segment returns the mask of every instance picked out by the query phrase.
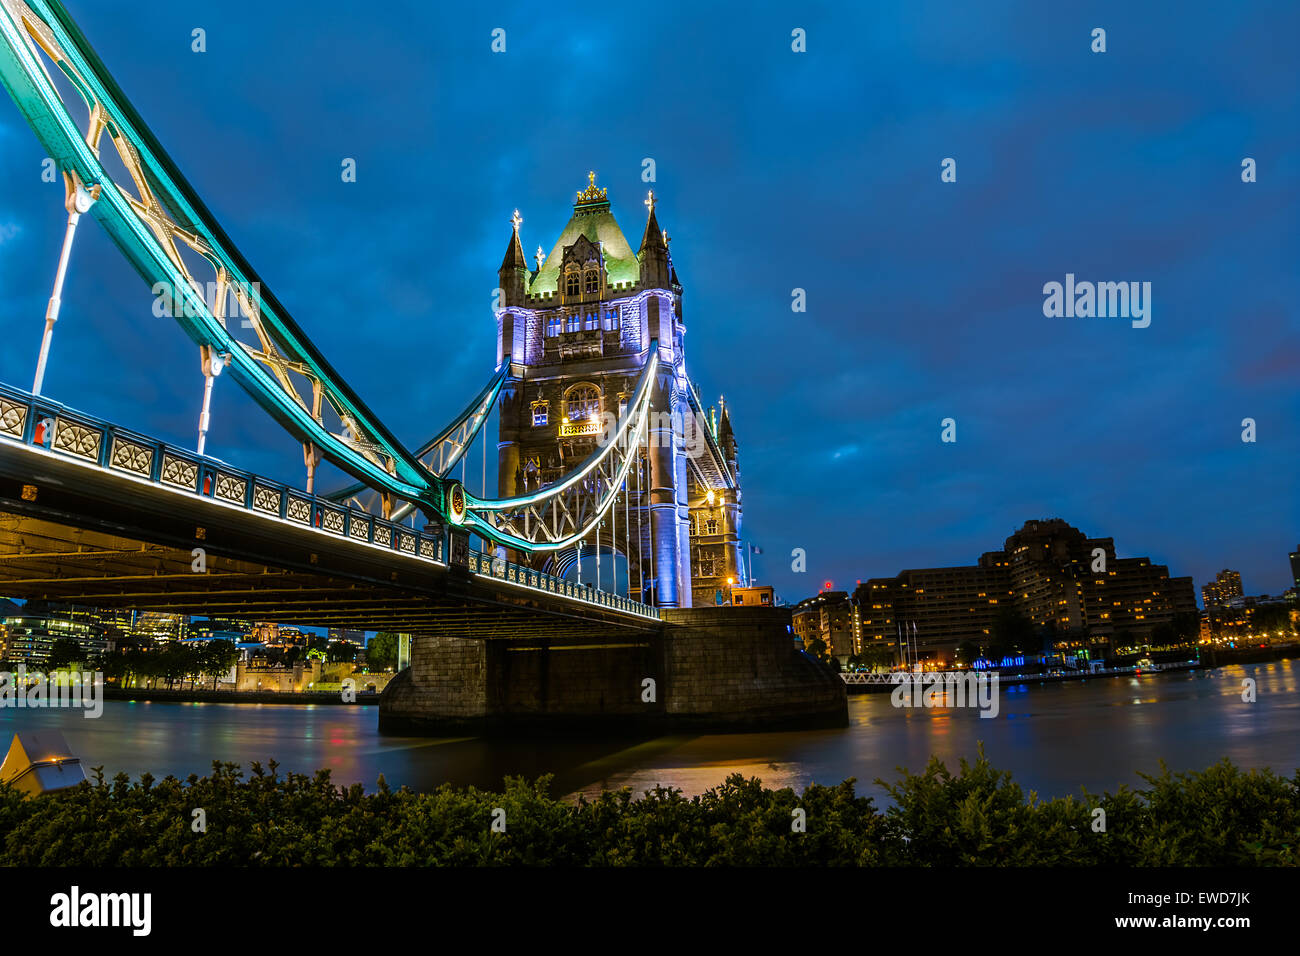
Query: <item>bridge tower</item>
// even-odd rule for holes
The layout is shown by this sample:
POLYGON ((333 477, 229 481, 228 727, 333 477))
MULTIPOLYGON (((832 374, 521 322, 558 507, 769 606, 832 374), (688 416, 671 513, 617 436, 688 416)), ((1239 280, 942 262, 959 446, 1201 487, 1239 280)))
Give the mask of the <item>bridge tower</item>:
MULTIPOLYGON (((741 508, 735 437, 724 405, 721 418, 706 413, 686 373, 681 286, 673 266, 668 237, 658 224, 653 191, 646 197, 646 221, 639 248, 634 253, 612 212, 606 189, 589 172, 587 187, 577 192, 572 215, 547 255, 539 245, 531 263, 525 255, 518 212, 498 274, 498 362, 510 365, 499 403, 498 486, 500 498, 531 493, 569 474, 598 446, 605 416, 619 416, 630 399, 654 340, 658 341, 660 364, 651 400, 654 413, 640 459, 629 476, 627 502, 620 501, 601 527, 600 554, 618 553, 626 563, 631 595, 670 608, 714 603, 717 592, 742 579, 739 539, 741 508)), ((583 583, 595 583, 597 546, 594 534, 582 547, 533 558, 535 566, 570 576, 580 562, 583 583)))

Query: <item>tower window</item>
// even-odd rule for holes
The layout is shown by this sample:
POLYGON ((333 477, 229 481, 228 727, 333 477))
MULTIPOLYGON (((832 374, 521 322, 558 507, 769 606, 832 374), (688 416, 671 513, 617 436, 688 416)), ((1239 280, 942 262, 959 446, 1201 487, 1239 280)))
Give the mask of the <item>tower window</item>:
POLYGON ((619 329, 619 314, 617 310, 611 310, 606 313, 604 329, 607 331, 615 331, 619 329))
POLYGON ((561 317, 557 316, 547 319, 546 333, 548 337, 553 337, 559 335, 563 330, 563 321, 561 317))
POLYGON ((589 294, 599 293, 599 272, 595 270, 590 270, 585 273, 584 280, 585 292, 589 294))
POLYGON ((566 416, 570 422, 582 422, 599 415, 601 404, 600 393, 596 386, 589 384, 581 384, 571 387, 566 396, 566 416))
POLYGON ((586 315, 584 328, 587 330, 599 330, 599 321, 598 314, 593 312, 586 315))
POLYGON ((578 296, 580 290, 579 277, 576 272, 572 272, 565 275, 565 296, 578 296))
POLYGON ((575 313, 567 317, 566 324, 566 332, 576 332, 581 330, 580 317, 575 313))
POLYGON ((544 400, 532 402, 531 408, 532 412, 532 423, 534 427, 544 426, 548 424, 548 402, 544 400))

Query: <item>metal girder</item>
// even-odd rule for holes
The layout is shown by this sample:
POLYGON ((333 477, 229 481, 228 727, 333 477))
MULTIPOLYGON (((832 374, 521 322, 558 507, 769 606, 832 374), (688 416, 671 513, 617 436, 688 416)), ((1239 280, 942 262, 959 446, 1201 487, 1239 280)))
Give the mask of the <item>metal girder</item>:
MULTIPOLYGON (((499 500, 477 499, 444 475, 459 460, 488 415, 509 369, 507 364, 453 424, 414 455, 401 445, 337 374, 239 252, 140 117, 58 0, 0 0, 0 78, 40 141, 64 172, 96 195, 91 211, 124 255, 153 288, 166 290, 171 316, 199 347, 230 357, 230 373, 267 412, 304 445, 309 459, 315 450, 372 489, 380 510, 392 515, 397 501, 402 516, 418 507, 490 540, 526 552, 549 551, 570 546, 590 534, 619 494, 646 430, 650 388, 658 362, 657 343, 652 343, 636 396, 617 432, 566 479, 534 494, 499 500), (88 109, 87 131, 82 133, 41 57, 47 58, 72 83, 88 109), (131 182, 117 182, 100 161, 100 142, 106 132, 131 182), (182 250, 212 268, 214 295, 209 303, 182 250), (256 343, 241 341, 226 319, 252 331, 256 343), (237 304, 236 315, 226 316, 231 296, 237 304)), ((346 498, 362 493, 355 487, 339 493, 346 498)))
POLYGON ((289 432, 362 481, 404 498, 441 508, 446 489, 391 434, 338 375, 244 259, 138 115, 58 0, 0 0, 0 78, 40 141, 62 169, 98 194, 91 211, 133 266, 156 289, 164 289, 173 318, 197 344, 231 356, 230 372, 256 401, 289 432), (45 65, 42 54, 72 82, 90 112, 84 136, 45 65), (107 132, 131 182, 117 182, 100 161, 100 141, 107 132), (211 267, 215 294, 210 305, 182 250, 211 267), (240 327, 251 329, 257 343, 241 342, 227 325, 226 307, 232 296, 238 304, 240 327), (327 409, 338 419, 336 432, 324 418, 327 409))
POLYGON ((464 514, 459 524, 484 537, 527 552, 552 551, 568 547, 588 537, 619 496, 632 465, 640 458, 639 448, 648 426, 650 400, 659 361, 657 340, 652 340, 637 388, 618 429, 565 479, 531 494, 506 499, 482 500, 465 493, 464 514))
MULTIPOLYGON (((439 477, 445 477, 460 461, 477 436, 490 414, 509 371, 508 362, 503 365, 478 395, 451 424, 416 450, 415 455, 430 472, 439 477)), ((355 503, 359 508, 393 521, 401 521, 413 512, 419 505, 408 501, 396 505, 391 498, 363 483, 358 483, 325 496, 334 501, 355 503)))

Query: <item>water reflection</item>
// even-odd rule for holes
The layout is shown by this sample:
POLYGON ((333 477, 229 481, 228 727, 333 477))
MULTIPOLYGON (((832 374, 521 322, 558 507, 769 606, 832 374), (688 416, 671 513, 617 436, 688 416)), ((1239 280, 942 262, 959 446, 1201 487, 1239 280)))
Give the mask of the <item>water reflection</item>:
POLYGON ((1290 776, 1300 762, 1296 741, 1300 736, 1300 662, 1282 662, 1202 672, 1003 688, 999 717, 985 720, 974 710, 895 709, 886 693, 850 697, 850 726, 838 730, 730 735, 678 735, 639 740, 590 736, 424 739, 379 736, 374 707, 107 702, 102 718, 88 721, 74 711, 0 710, 4 743, 16 728, 59 728, 87 766, 104 765, 105 772, 185 776, 210 772, 212 762, 279 761, 282 770, 309 773, 328 767, 335 782, 373 787, 381 773, 390 785, 429 790, 445 782, 498 789, 504 776, 553 774, 555 793, 592 793, 631 785, 637 792, 659 784, 698 794, 734 772, 760 777, 768 786, 802 788, 811 782, 830 784, 855 776, 860 792, 881 798, 876 777, 893 781, 900 766, 919 772, 933 753, 955 770, 961 758, 973 759, 981 741, 996 767, 1010 771, 1024 787, 1052 796, 1141 784, 1136 771, 1155 772, 1163 758, 1173 771, 1199 769, 1227 755, 1242 767, 1269 767, 1290 776), (1255 679, 1257 701, 1242 701, 1243 680, 1255 679))

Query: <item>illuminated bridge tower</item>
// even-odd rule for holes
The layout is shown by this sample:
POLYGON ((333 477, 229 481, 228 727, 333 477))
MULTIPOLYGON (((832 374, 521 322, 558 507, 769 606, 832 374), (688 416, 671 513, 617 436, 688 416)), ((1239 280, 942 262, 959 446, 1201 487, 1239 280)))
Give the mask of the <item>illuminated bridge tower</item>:
POLYGON ((664 607, 689 607, 726 594, 730 578, 740 582, 740 499, 734 435, 724 406, 721 419, 706 414, 686 373, 681 290, 664 234, 657 221, 653 191, 646 200, 648 215, 639 249, 634 253, 612 213, 606 189, 598 187, 591 172, 586 189, 577 193, 572 216, 547 255, 539 246, 531 264, 524 254, 518 213, 499 274, 498 361, 511 363, 500 401, 498 484, 500 497, 527 494, 565 477, 597 448, 604 414, 620 415, 632 395, 654 339, 658 341, 660 364, 651 399, 653 410, 645 455, 629 475, 628 496, 603 522, 598 552, 594 534, 583 545, 533 559, 538 567, 595 585, 597 553, 604 555, 602 588, 613 590, 609 568, 618 566, 617 587, 664 607))

